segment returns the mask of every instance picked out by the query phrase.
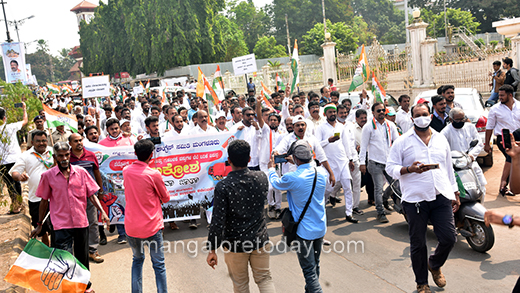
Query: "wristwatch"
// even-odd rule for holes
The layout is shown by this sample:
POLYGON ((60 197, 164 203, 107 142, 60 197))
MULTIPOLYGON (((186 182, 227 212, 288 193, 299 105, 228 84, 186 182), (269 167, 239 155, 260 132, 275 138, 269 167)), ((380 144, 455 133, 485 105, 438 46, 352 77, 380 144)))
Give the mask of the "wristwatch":
POLYGON ((513 226, 513 215, 505 215, 502 220, 503 224, 509 227, 509 228, 513 228, 514 224, 513 226))

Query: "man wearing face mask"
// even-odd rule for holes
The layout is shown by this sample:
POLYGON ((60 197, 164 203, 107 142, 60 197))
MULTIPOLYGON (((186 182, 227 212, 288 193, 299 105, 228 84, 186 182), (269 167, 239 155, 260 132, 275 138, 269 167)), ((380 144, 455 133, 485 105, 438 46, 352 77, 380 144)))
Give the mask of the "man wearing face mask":
POLYGON ((440 133, 444 127, 446 127, 448 120, 448 115, 446 111, 446 101, 444 97, 442 96, 437 95, 432 97, 432 102, 433 114, 431 118, 431 122, 430 126, 435 130, 440 133))
POLYGON ((447 284, 441 269, 456 241, 456 232, 454 220, 454 214, 460 206, 458 187, 454 175, 449 144, 444 136, 434 131, 428 126, 431 118, 428 106, 424 104, 418 104, 411 109, 414 122, 414 130, 404 134, 395 142, 390 151, 386 165, 386 171, 395 179, 400 181, 403 208, 408 219, 410 242, 410 255, 418 293, 432 293, 428 284, 428 270, 432 273, 433 279, 437 286, 443 287, 447 284), (428 258, 428 248, 426 244, 426 233, 429 220, 433 226, 435 233, 439 241, 434 253, 428 258), (425 164, 438 164, 437 168, 431 169, 425 164))
MULTIPOLYGON (((449 114, 450 124, 443 129, 441 133, 445 136, 452 150, 460 151, 464 153, 468 150, 471 142, 476 139, 479 143, 473 148, 472 148, 468 154, 472 161, 472 168, 477 176, 484 195, 486 194, 486 187, 487 182, 482 170, 476 160, 478 156, 483 149, 484 145, 476 128, 471 122, 466 122, 467 118, 463 110, 459 108, 452 108, 449 114)), ((485 201, 483 197, 482 202, 485 201)))
MULTIPOLYGON (((342 125, 346 125, 346 121, 348 116, 348 110, 346 106, 339 104, 341 105, 337 105, 337 122, 341 123, 342 125)), ((347 124, 350 125, 350 123, 347 124)))
POLYGON ((394 124, 385 120, 385 108, 382 103, 376 102, 372 107, 373 118, 363 127, 360 150, 360 170, 363 175, 367 170, 371 174, 374 185, 374 194, 377 213, 377 220, 381 223, 388 223, 385 213, 384 208, 388 210, 392 210, 388 203, 388 198, 383 198, 383 188, 386 181, 391 182, 390 176, 386 173, 385 168, 386 161, 390 148, 395 140, 400 136, 394 124), (368 150, 368 162, 366 163, 367 152, 368 150))

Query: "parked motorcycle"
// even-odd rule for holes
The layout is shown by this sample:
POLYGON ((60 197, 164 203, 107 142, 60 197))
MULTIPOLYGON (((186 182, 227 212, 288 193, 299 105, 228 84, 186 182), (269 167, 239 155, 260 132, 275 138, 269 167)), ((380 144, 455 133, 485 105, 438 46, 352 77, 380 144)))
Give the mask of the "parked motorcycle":
MULTIPOLYGON (((451 151, 452 162, 460 194, 459 198, 461 203, 459 209, 454 215, 457 232, 467 239, 468 243, 475 251, 483 253, 489 250, 493 247, 495 238, 493 230, 491 226, 486 226, 484 220, 484 215, 487 209, 480 203, 484 194, 477 177, 471 166, 472 162, 468 155, 469 151, 478 144, 478 140, 474 140, 470 143, 470 147, 466 153, 458 151, 451 151)), ((394 202, 394 210, 399 213, 404 215, 405 220, 408 222, 408 220, 401 203, 402 195, 400 189, 400 184, 398 180, 394 180, 385 190, 385 195, 391 197, 394 202)))

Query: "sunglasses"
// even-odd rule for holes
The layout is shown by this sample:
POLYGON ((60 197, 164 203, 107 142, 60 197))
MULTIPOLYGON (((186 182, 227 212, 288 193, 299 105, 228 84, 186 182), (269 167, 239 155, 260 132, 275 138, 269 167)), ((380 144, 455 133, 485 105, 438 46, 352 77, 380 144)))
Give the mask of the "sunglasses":
POLYGON ((378 113, 385 112, 386 109, 384 108, 382 109, 377 109, 376 112, 378 113))
POLYGON ((249 113, 244 115, 248 116, 255 116, 255 114, 249 113))

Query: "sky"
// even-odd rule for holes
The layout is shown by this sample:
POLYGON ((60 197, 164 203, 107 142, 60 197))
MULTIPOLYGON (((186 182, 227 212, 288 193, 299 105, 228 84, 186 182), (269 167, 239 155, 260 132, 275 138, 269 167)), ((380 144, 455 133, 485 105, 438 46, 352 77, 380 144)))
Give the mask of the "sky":
MULTIPOLYGON (((69 11, 83 0, 5 0, 5 10, 8 21, 21 20, 34 14, 34 18, 26 20, 23 25, 18 25, 18 30, 20 37, 20 41, 27 43, 37 40, 42 39, 46 40, 53 55, 57 55, 62 48, 71 48, 79 44, 79 36, 76 15, 69 11)), ((2 14, 0 14, 2 21, 0 21, 0 41, 3 42, 7 39, 5 25, 2 14)), ((262 7, 266 4, 272 2, 272 0, 252 0, 257 7, 262 7)), ((9 26, 10 37, 16 42, 18 40, 14 26, 9 26)), ((27 45, 27 53, 32 53, 36 51, 36 42, 27 45)), ((97 5, 100 0, 86 0, 97 5)))

